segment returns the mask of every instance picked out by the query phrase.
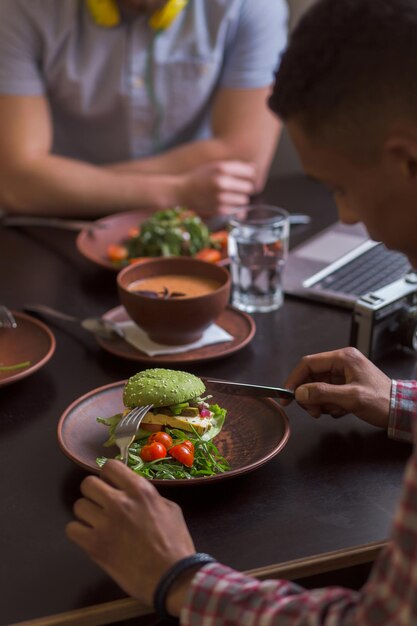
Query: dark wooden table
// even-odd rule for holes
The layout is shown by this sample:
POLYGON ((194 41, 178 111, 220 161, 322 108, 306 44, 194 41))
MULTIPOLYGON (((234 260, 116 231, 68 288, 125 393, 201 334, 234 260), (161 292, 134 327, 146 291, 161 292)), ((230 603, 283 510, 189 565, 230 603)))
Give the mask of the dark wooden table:
MULTIPOLYGON (((295 578, 373 559, 388 535, 401 484, 403 469, 411 448, 387 439, 386 434, 350 416, 338 421, 327 417, 315 421, 294 404, 288 410, 292 436, 283 451, 272 461, 253 473, 225 482, 194 488, 172 488, 161 491, 181 504, 198 550, 208 552, 234 568, 253 571, 260 576, 288 575, 295 578)), ((57 445, 56 430, 59 417, 71 402, 93 388, 127 378, 141 368, 141 364, 116 358, 102 350, 85 331, 50 325, 57 339, 56 353, 44 368, 24 380, 0 389, 1 528, 0 537, 0 625, 29 621, 34 624, 101 624, 139 613, 141 608, 131 601, 65 537, 64 526, 72 516, 72 505, 79 494, 79 485, 85 473, 64 456, 57 445)), ((19 311, 28 303, 41 302, 79 316, 101 314, 118 304, 114 274, 95 267, 77 253, 74 233, 44 228, 7 229, 0 226, 0 301, 19 311)), ((275 313, 254 315, 258 330, 251 344, 232 356, 188 368, 196 374, 279 386, 302 355, 344 346, 349 340, 350 312, 286 297, 284 307, 275 313)), ((292 229, 292 245, 337 219, 333 202, 321 187, 301 177, 271 181, 263 197, 294 212, 310 213, 313 224, 292 229)), ((381 366, 392 376, 411 378, 415 376, 415 359, 399 355, 381 366)))

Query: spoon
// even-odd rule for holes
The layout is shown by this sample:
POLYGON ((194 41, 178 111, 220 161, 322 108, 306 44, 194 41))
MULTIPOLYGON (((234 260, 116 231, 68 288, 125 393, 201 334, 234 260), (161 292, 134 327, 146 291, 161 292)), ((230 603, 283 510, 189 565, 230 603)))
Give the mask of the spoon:
POLYGON ((38 304, 24 305, 25 310, 30 313, 36 313, 46 318, 51 318, 79 324, 81 327, 99 337, 105 339, 113 339, 120 338, 124 339, 124 331, 115 323, 100 317, 92 317, 81 319, 56 310, 46 305, 38 304))

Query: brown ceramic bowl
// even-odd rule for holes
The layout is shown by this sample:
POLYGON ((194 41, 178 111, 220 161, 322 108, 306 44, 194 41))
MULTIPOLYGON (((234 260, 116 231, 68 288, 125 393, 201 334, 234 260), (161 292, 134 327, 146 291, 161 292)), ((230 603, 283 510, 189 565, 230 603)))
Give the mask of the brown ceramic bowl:
MULTIPOLYGON (((230 276, 227 270, 215 264, 187 257, 166 257, 164 258, 154 258, 128 266, 118 273, 117 282, 120 300, 131 319, 143 329, 154 342, 170 345, 181 345, 191 343, 198 340, 206 329, 216 320, 228 304, 230 293, 230 276), (185 297, 152 297, 128 290, 134 282, 167 275, 174 276, 186 276, 196 278, 203 282, 212 281, 216 284, 215 288, 202 295, 192 295, 185 297)), ((171 285, 167 284, 169 290, 171 285)))

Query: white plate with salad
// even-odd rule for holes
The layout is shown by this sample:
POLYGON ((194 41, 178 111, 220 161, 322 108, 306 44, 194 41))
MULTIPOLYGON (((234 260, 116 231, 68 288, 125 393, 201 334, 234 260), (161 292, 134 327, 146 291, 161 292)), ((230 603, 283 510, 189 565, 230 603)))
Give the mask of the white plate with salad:
MULTIPOLYGON (((129 466, 137 473, 160 485, 195 485, 226 479, 255 470, 275 457, 283 448, 288 440, 290 432, 287 416, 281 407, 272 400, 264 398, 231 396, 212 392, 209 384, 188 373, 156 368, 149 370, 144 370, 128 380, 116 382, 93 390, 74 401, 61 416, 58 428, 58 439, 62 450, 71 460, 86 470, 97 473, 107 458, 117 458, 119 451, 112 443, 113 430, 121 415, 132 406, 146 404, 155 400, 154 389, 146 396, 137 388, 142 376, 154 377, 166 372, 173 372, 177 375, 191 377, 200 381, 200 387, 186 388, 187 399, 165 406, 162 401, 146 416, 137 437, 129 450, 129 466), (193 453, 187 454, 187 448, 193 453)), ((175 379, 171 387, 182 388, 182 380, 175 379)), ((164 390, 170 403, 169 385, 164 390)))

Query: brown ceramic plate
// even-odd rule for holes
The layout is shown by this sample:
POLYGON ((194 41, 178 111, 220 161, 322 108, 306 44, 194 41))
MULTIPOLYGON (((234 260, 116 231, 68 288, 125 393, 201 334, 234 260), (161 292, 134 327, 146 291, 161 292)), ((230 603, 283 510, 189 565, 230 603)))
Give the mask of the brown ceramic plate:
POLYGON ((77 236, 76 243, 77 248, 82 255, 94 263, 102 267, 118 272, 120 268, 114 265, 107 257, 107 249, 110 244, 115 243, 121 243, 125 239, 130 228, 137 227, 140 222, 148 218, 152 213, 150 210, 123 212, 113 215, 107 216, 96 221, 97 227, 83 229, 77 236))
MULTIPOLYGON (((92 227, 83 229, 78 235, 76 241, 76 245, 79 252, 86 258, 101 267, 115 271, 119 271, 121 268, 112 263, 107 255, 107 249, 110 244, 121 244, 127 237, 128 232, 130 228, 136 227, 143 221, 151 216, 153 212, 148 210, 124 212, 104 217, 96 221, 97 228, 92 227)), ((228 264, 228 259, 226 258, 218 263, 224 265, 228 264)))
MULTIPOLYGON (((152 481, 158 485, 194 485, 222 480, 253 471, 269 461, 281 451, 289 438, 290 430, 287 416, 280 406, 272 400, 264 398, 230 396, 225 394, 213 393, 213 401, 227 409, 227 416, 222 431, 214 440, 220 452, 228 461, 231 469, 227 472, 210 477, 200 477, 193 479, 165 480, 159 479, 152 481)), ((91 391, 71 404, 60 418, 58 426, 58 441, 63 452, 73 461, 88 471, 99 473, 95 460, 101 456, 115 457, 118 453, 117 447, 104 448, 103 443, 107 437, 107 428, 96 421, 96 417, 108 417, 123 410, 122 394, 125 381, 120 381, 91 391)), ((206 389, 210 394, 210 384, 206 389)))
POLYGON ((8 329, 4 328, 0 329, 0 364, 6 366, 30 361, 30 366, 24 369, 11 371, 0 371, 0 386, 4 386, 10 384, 28 376, 40 369, 53 355, 55 348, 55 339, 52 333, 47 326, 38 320, 21 312, 12 311, 17 323, 17 328, 13 329, 8 329))
MULTIPOLYGON (((232 307, 228 306, 216 321, 216 323, 234 337, 230 342, 210 345, 178 354, 149 356, 122 339, 118 338, 109 340, 95 337, 102 348, 118 357, 141 362, 156 364, 195 363, 221 358, 230 355, 246 346, 254 336, 256 329, 255 323, 251 316, 232 307)), ((124 307, 120 306, 105 313, 102 317, 114 322, 122 322, 130 319, 124 307)))

